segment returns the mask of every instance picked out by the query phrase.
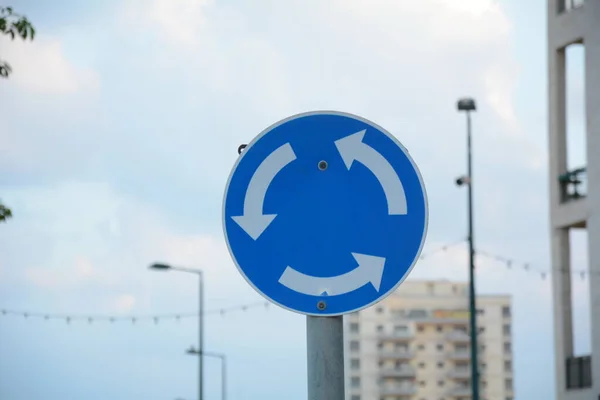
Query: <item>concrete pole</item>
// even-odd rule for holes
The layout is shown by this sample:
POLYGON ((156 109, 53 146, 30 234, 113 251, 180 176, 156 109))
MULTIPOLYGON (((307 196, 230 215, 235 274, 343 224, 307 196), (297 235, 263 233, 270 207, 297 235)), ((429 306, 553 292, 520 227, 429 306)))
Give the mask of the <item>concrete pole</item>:
POLYGON ((344 353, 343 330, 343 317, 323 317, 307 316, 307 324, 308 400, 345 400, 344 387, 344 353))

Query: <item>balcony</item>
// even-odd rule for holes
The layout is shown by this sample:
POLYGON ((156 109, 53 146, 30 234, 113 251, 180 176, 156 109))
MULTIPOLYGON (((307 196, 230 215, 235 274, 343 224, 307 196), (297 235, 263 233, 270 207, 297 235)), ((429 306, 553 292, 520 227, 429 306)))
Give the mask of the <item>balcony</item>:
POLYGON ((469 380, 471 377, 471 369, 469 368, 455 368, 448 372, 448 378, 456 380, 469 380))
POLYGON ((566 359, 566 386, 567 390, 588 388, 592 387, 592 375, 591 356, 583 356, 581 357, 571 357, 566 359))
POLYGON ((585 0, 559 0, 558 3, 558 12, 561 13, 568 12, 583 6, 585 0))
POLYGON ((443 325, 455 325, 466 326, 469 321, 469 310, 434 310, 430 315, 424 316, 420 318, 414 318, 415 322, 419 325, 426 325, 430 324, 443 325))
POLYGON ((380 376, 383 378, 413 378, 416 376, 416 372, 413 367, 407 366, 397 368, 388 368, 380 370, 380 376))
POLYGON ((448 354, 448 358, 452 360, 459 360, 461 361, 466 360, 470 360, 470 351, 465 350, 461 350, 459 351, 455 351, 448 354))
POLYGON ((415 357, 415 352, 408 350, 380 350, 378 354, 381 360, 409 360, 415 357))
POLYGON ((408 396, 416 394, 417 390, 416 386, 412 385, 398 385, 396 386, 386 386, 380 389, 380 396, 408 396))
POLYGON ((587 177, 586 168, 584 167, 569 171, 557 177, 561 187, 561 203, 564 203, 580 199, 586 196, 587 192, 587 177))
POLYGON ((379 340, 383 341, 402 342, 407 342, 413 339, 414 337, 414 333, 412 332, 396 332, 392 333, 384 334, 386 333, 380 333, 378 336, 379 340))
POLYGON ((460 331, 454 331, 446 335, 446 340, 452 343, 458 343, 463 344, 470 343, 470 338, 468 334, 464 332, 460 331))
POLYGON ((453 388, 449 391, 447 395, 449 398, 456 399, 471 398, 471 388, 468 386, 461 386, 453 388))

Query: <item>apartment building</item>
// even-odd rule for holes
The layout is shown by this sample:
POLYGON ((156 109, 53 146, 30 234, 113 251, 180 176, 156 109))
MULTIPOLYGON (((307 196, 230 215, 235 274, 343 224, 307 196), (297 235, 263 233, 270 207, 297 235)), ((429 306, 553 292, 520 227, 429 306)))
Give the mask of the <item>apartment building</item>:
POLYGON ((600 149, 600 32, 600 0, 547 0, 548 108, 550 235, 551 241, 555 354, 555 370, 556 400, 600 400, 600 289, 600 247, 597 240, 600 236, 600 159, 597 154, 600 149), (589 266, 590 325, 591 351, 583 354, 576 352, 573 327, 573 305, 571 289, 572 236, 575 232, 587 234, 587 255, 589 266), (583 76, 579 83, 572 79, 577 60, 583 64, 583 76), (585 160, 572 157, 578 146, 585 160), (585 115, 583 119, 574 112, 582 107, 585 115), (574 106, 571 100, 578 96, 579 106, 574 106), (578 124, 578 117, 583 120, 578 124))
MULTIPOLYGON (((471 374, 469 341, 468 284, 448 281, 408 281, 403 283, 397 291, 373 307, 348 315, 344 320, 346 400, 465 400, 471 398, 470 381, 471 374)), ((510 296, 478 296, 478 333, 481 400, 514 400, 513 383, 510 296)))

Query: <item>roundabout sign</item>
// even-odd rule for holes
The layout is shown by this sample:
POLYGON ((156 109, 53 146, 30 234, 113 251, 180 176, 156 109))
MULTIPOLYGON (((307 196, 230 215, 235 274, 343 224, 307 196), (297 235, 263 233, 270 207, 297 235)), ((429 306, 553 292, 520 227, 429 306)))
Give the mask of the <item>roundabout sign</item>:
POLYGON ((426 193, 420 172, 408 152, 394 136, 372 122, 347 113, 322 111, 295 115, 274 124, 257 136, 244 150, 234 165, 226 186, 223 207, 223 228, 230 253, 241 274, 255 290, 271 301, 287 309, 311 316, 335 316, 357 311, 374 304, 393 292, 406 278, 418 259, 426 237, 428 220, 428 207, 426 193))

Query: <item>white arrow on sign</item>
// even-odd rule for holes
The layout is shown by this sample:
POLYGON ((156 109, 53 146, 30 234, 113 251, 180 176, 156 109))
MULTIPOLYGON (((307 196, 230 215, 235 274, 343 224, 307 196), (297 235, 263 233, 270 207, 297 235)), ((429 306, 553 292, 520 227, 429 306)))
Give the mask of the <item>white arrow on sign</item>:
POLYGON ((333 296, 348 293, 360 288, 369 283, 371 283, 378 292, 380 287, 386 258, 357 253, 351 253, 359 265, 350 272, 341 275, 329 277, 317 277, 304 274, 288 266, 280 277, 279 282, 290 289, 303 294, 317 296, 333 296))
POLYGON ((403 215, 407 213, 407 203, 404 189, 401 181, 397 174, 389 162, 377 151, 370 146, 362 142, 366 130, 363 130, 335 141, 336 146, 346 166, 349 170, 355 160, 361 163, 373 173, 380 183, 384 191, 388 205, 388 215, 403 215))
POLYGON ((271 183, 277 174, 287 165, 297 158, 290 144, 286 143, 275 150, 265 158, 254 173, 247 188, 243 206, 243 215, 239 216, 232 216, 232 218, 247 234, 256 241, 277 215, 275 214, 263 214, 263 207, 266 194, 271 183))

